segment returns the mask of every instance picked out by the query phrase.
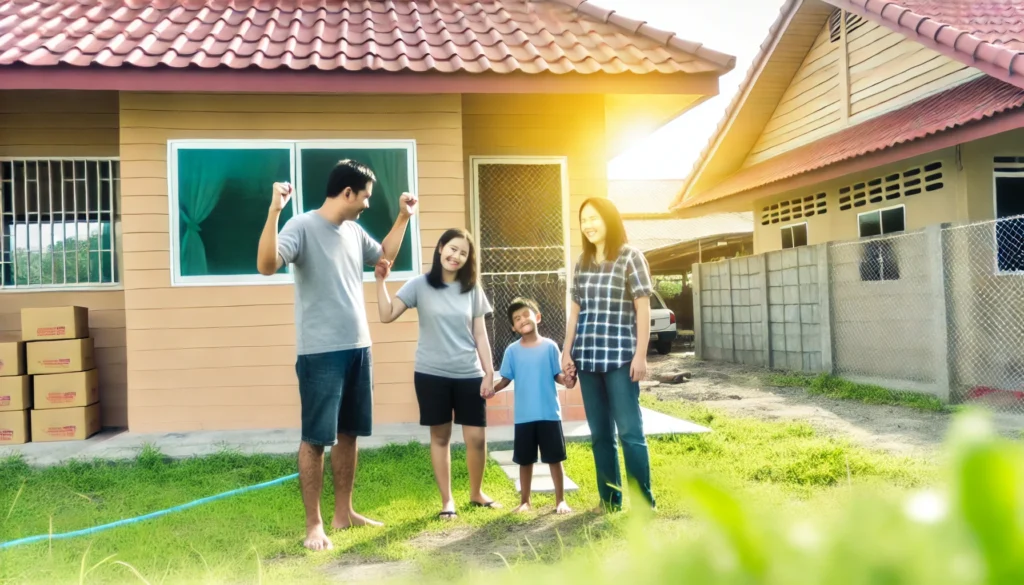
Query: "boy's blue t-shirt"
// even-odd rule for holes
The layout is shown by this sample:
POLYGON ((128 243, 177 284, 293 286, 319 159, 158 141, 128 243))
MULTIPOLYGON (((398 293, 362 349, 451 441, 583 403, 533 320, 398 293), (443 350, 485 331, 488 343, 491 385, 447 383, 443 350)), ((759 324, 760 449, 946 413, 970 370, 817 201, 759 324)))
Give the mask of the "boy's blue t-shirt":
POLYGON ((519 424, 537 421, 561 421, 561 410, 554 378, 561 373, 560 352, 556 342, 546 338, 541 338, 537 346, 525 347, 520 340, 508 346, 505 351, 500 370, 501 376, 513 381, 515 394, 514 413, 515 424, 519 424))

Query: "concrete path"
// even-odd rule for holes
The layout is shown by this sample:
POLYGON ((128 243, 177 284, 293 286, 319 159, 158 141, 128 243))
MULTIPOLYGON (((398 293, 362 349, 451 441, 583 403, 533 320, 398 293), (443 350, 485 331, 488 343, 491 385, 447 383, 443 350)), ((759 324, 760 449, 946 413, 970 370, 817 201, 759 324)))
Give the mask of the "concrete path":
MULTIPOLYGON (((20 454, 32 466, 51 466, 73 459, 84 460, 116 460, 133 459, 147 444, 157 448, 167 457, 176 458, 209 455, 228 450, 249 454, 295 455, 300 441, 299 429, 272 429, 266 430, 218 431, 141 434, 122 431, 105 431, 85 441, 34 443, 16 446, 0 447, 0 458, 20 454)), ((413 423, 376 425, 372 437, 360 439, 359 443, 362 448, 380 447, 389 444, 403 444, 411 442, 428 443, 429 434, 427 429, 413 423)), ((650 436, 709 432, 709 429, 650 410, 643 409, 646 434, 650 436)), ((488 444, 497 449, 510 447, 513 437, 513 426, 488 427, 488 444)), ((567 440, 583 440, 590 437, 590 430, 585 421, 564 423, 564 428, 567 440)), ((461 433, 455 431, 452 442, 461 443, 461 433)))
MULTIPOLYGON (((491 451, 490 455, 501 467, 506 476, 515 483, 515 491, 521 493, 520 467, 513 462, 514 451, 491 451)), ((538 493, 553 494, 555 491, 549 465, 543 464, 538 459, 538 463, 533 466, 533 478, 531 484, 531 493, 538 493)), ((577 491, 579 486, 569 478, 567 474, 564 474, 564 489, 566 493, 577 491)))

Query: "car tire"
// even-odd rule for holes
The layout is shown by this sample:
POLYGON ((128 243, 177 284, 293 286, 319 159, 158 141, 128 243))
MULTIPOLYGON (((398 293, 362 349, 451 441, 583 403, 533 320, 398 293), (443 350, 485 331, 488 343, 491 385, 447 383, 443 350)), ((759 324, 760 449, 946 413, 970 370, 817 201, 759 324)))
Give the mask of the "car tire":
POLYGON ((671 351, 672 344, 671 340, 660 340, 655 343, 655 348, 660 355, 668 355, 671 351))

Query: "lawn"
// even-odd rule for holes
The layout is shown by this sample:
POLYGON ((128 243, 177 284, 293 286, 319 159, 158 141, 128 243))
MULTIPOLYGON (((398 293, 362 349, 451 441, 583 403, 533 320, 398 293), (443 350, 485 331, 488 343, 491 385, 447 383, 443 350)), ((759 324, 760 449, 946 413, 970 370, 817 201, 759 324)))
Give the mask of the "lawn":
MULTIPOLYGON (((461 451, 454 452, 453 481, 460 498, 460 518, 452 524, 435 519, 438 505, 426 447, 410 444, 361 453, 355 505, 363 512, 388 523, 384 529, 362 529, 332 534, 336 549, 332 553, 312 554, 301 549, 301 506, 295 481, 212 503, 158 519, 76 539, 39 543, 0 551, 0 583, 115 583, 329 582, 333 569, 359 562, 404 561, 431 576, 455 576, 481 559, 464 554, 471 542, 487 556, 490 544, 515 539, 517 546, 490 557, 511 566, 559 559, 580 547, 617 541, 629 516, 597 517, 585 512, 596 504, 596 483, 588 444, 570 444, 567 472, 581 487, 568 501, 578 512, 557 526, 549 515, 551 498, 538 497, 542 515, 520 518, 502 512, 469 509, 465 504, 468 481, 461 451)), ((688 523, 682 485, 695 474, 713 476, 752 500, 778 507, 827 507, 846 494, 849 485, 878 485, 897 490, 934 482, 937 472, 925 463, 869 451, 817 435, 811 427, 798 423, 776 423, 724 417, 698 405, 658 401, 645 395, 645 405, 714 429, 714 433, 651 439, 652 467, 659 509, 656 521, 667 531, 688 523)), ((228 454, 171 462, 149 449, 134 461, 118 463, 73 463, 43 470, 33 469, 16 459, 0 462, 0 542, 31 535, 69 531, 139 515, 295 472, 293 458, 228 454)), ((495 464, 487 472, 485 490, 509 507, 518 499, 513 487, 495 464)), ((333 497, 328 487, 325 510, 333 497)))

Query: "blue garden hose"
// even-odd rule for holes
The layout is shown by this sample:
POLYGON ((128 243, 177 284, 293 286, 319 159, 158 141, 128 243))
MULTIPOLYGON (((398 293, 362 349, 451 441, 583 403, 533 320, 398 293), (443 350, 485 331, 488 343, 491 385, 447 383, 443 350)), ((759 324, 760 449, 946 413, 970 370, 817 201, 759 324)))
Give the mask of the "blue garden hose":
POLYGON ((184 504, 132 518, 125 519, 102 525, 70 532, 55 534, 46 534, 33 536, 0 543, 0 550, 6 549, 21 545, 50 540, 56 540, 72 538, 96 533, 117 527, 136 523, 173 513, 182 511, 205 503, 280 484, 298 477, 297 473, 262 483, 229 491, 203 498, 184 504))

